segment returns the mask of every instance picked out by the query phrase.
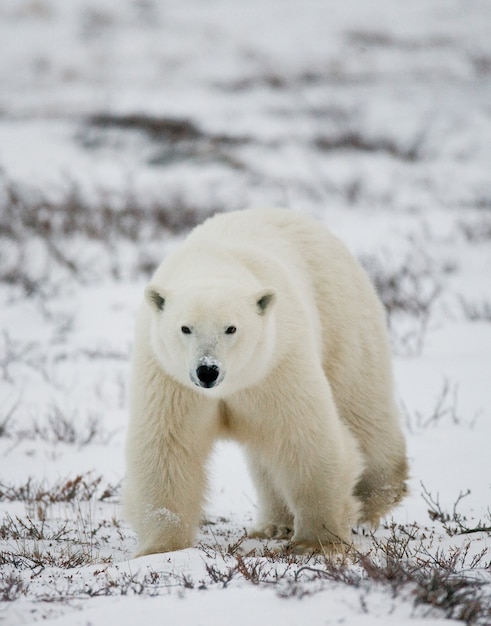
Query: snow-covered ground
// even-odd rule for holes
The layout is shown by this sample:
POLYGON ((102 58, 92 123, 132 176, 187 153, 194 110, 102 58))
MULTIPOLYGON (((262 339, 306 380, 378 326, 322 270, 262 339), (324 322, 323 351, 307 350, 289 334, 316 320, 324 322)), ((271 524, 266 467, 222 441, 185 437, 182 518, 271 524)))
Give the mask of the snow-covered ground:
POLYGON ((44 624, 214 624, 436 624, 461 619, 470 624, 491 624, 491 579, 491 4, 486 0, 419 0, 403 3, 386 0, 248 0, 121 0, 3 0, 0 8, 0 496, 0 622, 14 626, 42 620, 44 624), (255 513, 255 497, 238 447, 220 444, 210 465, 211 487, 207 516, 194 549, 132 560, 136 539, 118 510, 123 475, 128 365, 135 314, 151 270, 194 224, 212 212, 253 206, 280 205, 312 214, 343 238, 371 273, 387 306, 394 351, 397 388, 411 459, 411 494, 374 535, 357 528, 355 551, 345 563, 276 554, 274 543, 247 539, 244 533, 255 513))

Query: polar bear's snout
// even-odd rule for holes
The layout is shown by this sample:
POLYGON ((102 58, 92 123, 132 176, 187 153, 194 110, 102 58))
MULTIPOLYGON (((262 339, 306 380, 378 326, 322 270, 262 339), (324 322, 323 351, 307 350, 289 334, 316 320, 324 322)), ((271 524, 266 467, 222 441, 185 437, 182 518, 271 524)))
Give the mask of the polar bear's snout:
POLYGON ((191 377, 194 383, 199 386, 208 389, 217 386, 223 378, 223 375, 220 362, 214 357, 208 355, 203 357, 198 360, 195 372, 191 372, 191 377))
POLYGON ((197 368, 196 373, 197 377, 201 386, 207 388, 213 387, 216 383, 220 373, 218 367, 215 365, 210 366, 206 365, 201 365, 197 368))

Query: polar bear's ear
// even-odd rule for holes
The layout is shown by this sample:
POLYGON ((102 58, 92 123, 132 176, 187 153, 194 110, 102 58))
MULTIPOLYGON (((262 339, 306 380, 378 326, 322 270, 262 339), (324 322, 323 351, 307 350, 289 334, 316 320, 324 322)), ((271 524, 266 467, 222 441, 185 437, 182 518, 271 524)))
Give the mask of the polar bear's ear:
POLYGON ((256 303, 257 309, 260 315, 264 315, 271 307, 273 305, 276 298, 276 295, 274 291, 270 289, 263 291, 256 295, 256 303))
POLYGON ((150 306, 153 309, 157 311, 162 311, 164 307, 165 302, 165 298, 162 292, 162 290, 153 285, 148 285, 145 289, 144 295, 146 301, 150 306))

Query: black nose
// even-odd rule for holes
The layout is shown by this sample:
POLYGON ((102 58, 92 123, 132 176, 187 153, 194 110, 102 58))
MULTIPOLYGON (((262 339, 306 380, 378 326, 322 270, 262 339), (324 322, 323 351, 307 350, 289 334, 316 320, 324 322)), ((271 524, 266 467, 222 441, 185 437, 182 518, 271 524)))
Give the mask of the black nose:
POLYGON ((215 365, 207 366, 209 365, 202 365, 197 368, 196 373, 201 386, 206 388, 210 388, 214 386, 218 378, 219 374, 219 368, 215 365))

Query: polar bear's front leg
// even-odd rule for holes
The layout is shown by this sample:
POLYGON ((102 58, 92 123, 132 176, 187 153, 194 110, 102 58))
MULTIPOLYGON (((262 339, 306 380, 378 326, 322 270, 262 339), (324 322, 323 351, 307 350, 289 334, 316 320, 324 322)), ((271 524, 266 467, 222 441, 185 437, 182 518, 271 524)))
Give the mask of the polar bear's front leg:
POLYGON ((140 458, 128 453, 127 474, 124 501, 127 519, 131 522, 139 537, 138 556, 182 549, 191 546, 200 520, 203 499, 206 486, 205 465, 206 460, 176 439, 162 437, 158 442, 147 440, 145 447, 145 454, 140 458))
POLYGON ((204 401, 191 392, 177 388, 162 375, 157 382, 162 393, 156 394, 150 386, 140 385, 133 393, 127 442, 127 473, 123 499, 126 516, 139 536, 138 555, 172 551, 190 547, 193 542, 201 516, 206 484, 206 463, 216 436, 216 403, 204 401))
POLYGON ((330 551, 350 542, 352 528, 359 520, 361 503, 354 495, 356 485, 363 470, 363 460, 355 438, 339 417, 329 385, 322 374, 316 375, 309 372, 308 380, 294 381, 286 385, 284 397, 273 406, 266 406, 268 420, 259 420, 265 430, 260 433, 257 443, 261 448, 262 462, 267 465, 273 481, 294 517, 293 546, 301 551, 308 549, 330 551))

